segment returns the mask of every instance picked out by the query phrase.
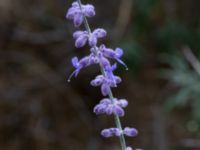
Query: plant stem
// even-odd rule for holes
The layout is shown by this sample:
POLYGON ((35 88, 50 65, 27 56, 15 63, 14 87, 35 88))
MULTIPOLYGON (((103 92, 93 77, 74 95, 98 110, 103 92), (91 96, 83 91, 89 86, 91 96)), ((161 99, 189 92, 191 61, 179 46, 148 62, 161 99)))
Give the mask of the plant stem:
MULTIPOLYGON (((125 139, 124 134, 121 134, 119 137, 121 148, 121 150, 125 150, 126 148, 126 143, 125 139)), ((115 123, 118 129, 119 128, 122 132, 122 127, 121 122, 119 116, 118 117, 115 113, 114 115, 115 123)), ((84 18, 84 23, 85 27, 89 34, 91 34, 91 30, 88 22, 85 16, 83 16, 84 18)), ((109 88, 109 97, 114 104, 114 100, 113 100, 114 98, 111 88, 109 88)), ((100 63, 100 68, 102 75, 106 76, 105 70, 104 69, 102 65, 100 63)), ((81 11, 82 11, 81 0, 77 0, 78 3, 81 11)), ((98 51, 97 48, 98 47, 94 47, 96 53, 98 51)))

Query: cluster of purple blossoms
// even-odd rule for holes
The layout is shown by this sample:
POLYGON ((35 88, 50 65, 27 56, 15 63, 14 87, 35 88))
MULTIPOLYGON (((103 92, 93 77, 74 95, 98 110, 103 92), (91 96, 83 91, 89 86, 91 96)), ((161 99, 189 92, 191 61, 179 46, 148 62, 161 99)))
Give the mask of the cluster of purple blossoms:
POLYGON ((128 101, 124 99, 118 99, 113 97, 112 94, 111 88, 116 87, 121 81, 121 77, 114 75, 113 71, 117 68, 117 64, 115 62, 112 66, 110 59, 114 59, 120 64, 127 68, 126 64, 121 60, 123 54, 123 50, 120 48, 116 48, 115 50, 108 48, 103 44, 98 47, 98 39, 104 37, 108 34, 104 29, 100 28, 95 29, 92 33, 91 31, 86 18, 95 16, 95 10, 94 6, 89 4, 83 5, 80 0, 76 0, 78 1, 73 2, 66 15, 67 19, 73 20, 75 27, 79 27, 84 21, 85 26, 87 30, 85 31, 77 30, 79 31, 74 32, 73 37, 75 40, 75 47, 80 48, 84 46, 88 43, 90 47, 90 54, 80 59, 80 60, 76 57, 72 58, 72 63, 75 69, 75 70, 70 76, 68 81, 70 81, 71 77, 75 76, 75 77, 79 74, 80 70, 93 64, 99 64, 101 68, 101 75, 98 75, 89 83, 93 86, 101 86, 101 92, 103 96, 108 96, 108 98, 101 99, 100 103, 95 106, 93 111, 98 115, 100 114, 113 115, 117 118, 115 123, 116 123, 117 128, 110 128, 102 130, 101 135, 105 137, 109 137, 114 136, 120 137, 120 141, 122 150, 132 150, 132 148, 126 145, 124 136, 135 137, 139 132, 134 128, 126 127, 122 129, 119 118, 125 115, 124 108, 128 106, 128 101))
POLYGON ((87 42, 88 40, 89 46, 94 47, 92 46, 96 46, 98 38, 102 38, 106 36, 107 34, 107 33, 104 29, 98 28, 99 29, 95 29, 92 33, 88 33, 88 31, 76 31, 73 35, 74 40, 75 38, 75 44, 76 48, 80 48, 84 46, 87 42))
POLYGON ((100 103, 95 106, 94 109, 94 113, 98 114, 96 115, 101 114, 105 114, 109 115, 114 114, 120 117, 124 116, 125 113, 124 112, 123 108, 124 108, 128 105, 128 101, 124 99, 117 100, 115 97, 112 102, 110 99, 106 98, 104 98, 104 99, 100 101, 100 103))
POLYGON ((102 130, 101 135, 105 137, 119 136, 123 134, 127 136, 133 137, 137 136, 138 132, 135 128, 126 127, 126 128, 123 129, 125 130, 121 130, 118 128, 111 128, 102 130))
POLYGON ((73 20, 75 27, 79 27, 83 22, 84 18, 84 16, 91 17, 95 16, 95 13, 94 6, 89 4, 85 5, 81 5, 81 10, 79 5, 78 2, 73 2, 72 5, 71 9, 70 7, 66 15, 66 18, 72 20, 73 20))

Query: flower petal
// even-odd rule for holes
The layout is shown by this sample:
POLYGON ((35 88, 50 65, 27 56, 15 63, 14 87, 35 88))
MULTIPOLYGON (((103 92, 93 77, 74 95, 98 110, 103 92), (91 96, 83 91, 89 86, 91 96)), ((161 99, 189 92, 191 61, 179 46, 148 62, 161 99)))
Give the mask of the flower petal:
POLYGON ((91 34, 89 37, 89 45, 92 47, 96 46, 97 42, 97 39, 95 35, 91 34))
POLYGON ((83 11, 84 15, 88 17, 92 17, 95 16, 95 9, 93 5, 88 4, 83 7, 83 11))
POLYGON ((123 54, 123 50, 120 48, 116 48, 115 50, 115 54, 117 58, 120 58, 123 54))
POLYGON ((76 39, 75 44, 76 48, 80 48, 84 46, 86 44, 87 40, 87 36, 85 35, 81 35, 81 37, 80 35, 78 39, 77 37, 77 41, 76 39))
POLYGON ((83 20, 83 15, 80 13, 79 13, 75 15, 74 16, 73 20, 74 18, 74 26, 77 27, 78 27, 82 24, 83 20))
POLYGON ((85 33, 85 31, 77 31, 73 33, 73 37, 75 40, 79 37, 85 33))
POLYGON ((108 95, 110 90, 109 85, 108 86, 105 82, 103 85, 102 83, 101 90, 101 91, 103 95, 104 96, 108 95))
POLYGON ((127 127, 125 128, 124 129, 124 134, 128 136, 133 137, 137 136, 138 132, 137 129, 128 127, 127 127))
POLYGON ((102 38, 106 36, 107 34, 106 30, 102 29, 103 28, 98 28, 99 29, 95 29, 93 32, 94 35, 98 38, 102 38))
POLYGON ((119 106, 124 108, 128 106, 128 101, 125 99, 120 99, 120 101, 119 99, 117 103, 119 106))
POLYGON ((109 129, 105 129, 101 131, 101 135, 107 138, 113 136, 109 129))
POLYGON ((80 67, 79 66, 79 62, 77 57, 73 57, 72 60, 72 65, 76 68, 80 67))
POLYGON ((124 116, 124 114, 125 114, 123 109, 119 106, 114 106, 113 110, 116 115, 120 117, 124 116))

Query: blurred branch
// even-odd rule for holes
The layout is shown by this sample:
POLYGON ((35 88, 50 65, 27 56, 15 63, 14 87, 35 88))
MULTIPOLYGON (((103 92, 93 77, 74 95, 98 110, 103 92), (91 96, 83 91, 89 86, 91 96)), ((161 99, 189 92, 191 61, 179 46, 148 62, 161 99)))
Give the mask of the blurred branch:
POLYGON ((198 74, 200 75, 200 62, 199 61, 193 53, 189 47, 184 47, 183 50, 182 49, 184 55, 186 59, 191 65, 198 74))
POLYGON ((121 0, 119 11, 118 18, 116 22, 116 24, 113 30, 113 36, 116 40, 117 39, 121 38, 124 33, 129 22, 131 18, 132 7, 133 5, 133 0, 121 0))
POLYGON ((186 148, 200 148, 200 140, 196 139, 184 139, 180 141, 180 145, 186 148))
POLYGON ((153 125, 153 143, 156 150, 169 150, 169 144, 167 139, 166 130, 166 125, 164 113, 162 113, 161 109, 160 111, 160 107, 156 106, 154 109, 153 114, 154 118, 153 125))
POLYGON ((1 14, 0 12, 1 17, 5 17, 4 18, 8 17, 9 14, 10 16, 10 11, 11 11, 13 6, 11 0, 0 0, 0 10, 1 14))
POLYGON ((166 15, 170 18, 175 18, 176 17, 177 3, 176 1, 172 0, 166 0, 162 2, 164 3, 164 8, 166 15))
POLYGON ((17 29, 14 31, 13 40, 20 42, 23 42, 35 45, 48 45, 48 44, 62 41, 66 39, 66 34, 67 36, 66 30, 62 29, 56 29, 51 31, 41 32, 31 32, 23 30, 17 29))

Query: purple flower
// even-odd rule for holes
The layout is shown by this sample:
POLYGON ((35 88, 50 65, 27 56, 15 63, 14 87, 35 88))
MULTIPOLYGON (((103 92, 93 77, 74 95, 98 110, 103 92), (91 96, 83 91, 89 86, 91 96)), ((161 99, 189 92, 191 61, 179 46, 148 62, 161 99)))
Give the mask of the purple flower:
POLYGON ((110 88, 111 87, 116 87, 116 83, 117 84, 121 82, 121 78, 117 76, 113 75, 113 76, 112 78, 106 77, 102 75, 98 75, 95 79, 91 81, 91 85, 96 87, 97 86, 101 86, 101 91, 103 96, 107 96, 109 94, 110 88))
POLYGON ((127 136, 133 137, 137 136, 138 132, 137 129, 128 127, 127 127, 125 128, 124 129, 124 134, 127 136))
POLYGON ((98 37, 99 38, 102 38, 106 36, 107 34, 107 33, 104 29, 100 28, 96 29, 91 33, 91 34, 89 38, 89 45, 92 47, 96 46, 97 42, 98 37))
POLYGON ((102 38, 106 36, 107 33, 106 32, 104 29, 98 28, 99 29, 95 29, 92 33, 88 33, 87 31, 76 31, 73 35, 73 36, 75 40, 75 45, 78 49, 79 48, 83 47, 86 43, 88 41, 90 46, 92 47, 96 46, 98 38, 102 38))
POLYGON ((101 92, 103 96, 105 96, 109 95, 110 87, 109 83, 105 82, 101 85, 101 92))
POLYGON ((115 64, 111 66, 109 65, 105 66, 105 70, 106 76, 108 79, 112 81, 111 84, 112 87, 116 87, 118 83, 122 82, 121 81, 121 78, 117 76, 114 75, 113 72, 117 67, 117 64, 115 64))
POLYGON ((109 60, 107 58, 103 57, 102 53, 101 52, 97 52, 99 53, 97 54, 99 58, 101 66, 105 69, 107 66, 111 66, 109 60))
POLYGON ((110 137, 115 136, 119 136, 123 133, 120 129, 116 128, 108 128, 110 129, 105 129, 101 131, 101 135, 107 138, 110 137))
POLYGON ((95 79, 91 81, 91 85, 94 86, 100 86, 104 81, 104 76, 102 75, 98 75, 95 79))
MULTIPOLYGON (((132 137, 136 136, 138 132, 137 131, 135 128, 131 128, 127 127, 123 130, 118 129, 120 128, 110 128, 102 130, 101 135, 105 137, 118 136, 122 135, 123 134, 127 135, 128 136, 132 136, 132 137), (128 133, 129 134, 126 133, 127 131, 128 133), (134 136, 131 135, 135 134, 134 135, 134 136)), ((132 148, 131 147, 127 147, 127 150, 132 150, 132 148)))
POLYGON ((88 39, 88 32, 86 31, 76 31, 75 33, 74 31, 73 37, 75 40, 75 46, 76 48, 80 48, 84 46, 86 43, 88 39))
POLYGON ((123 50, 121 48, 117 48, 114 50, 110 48, 106 48, 106 47, 103 43, 99 48, 99 49, 103 54, 104 56, 110 58, 114 59, 124 66, 127 68, 125 69, 128 69, 127 65, 119 58, 121 58, 123 54, 123 50))
POLYGON ((131 150, 133 149, 129 146, 124 150, 131 150))
POLYGON ((123 116, 124 116, 124 112, 123 108, 125 108, 128 104, 127 100, 123 99, 118 100, 115 98, 112 100, 111 100, 107 98, 103 99, 102 99, 99 104, 98 104, 95 106, 93 111, 95 112, 93 113, 100 114, 105 114, 109 115, 114 114, 120 117, 123 116))
MULTIPOLYGON (((125 150, 133 150, 132 147, 128 146, 125 150)), ((133 149, 136 150, 142 150, 144 149, 135 148, 137 149, 133 149)))
POLYGON ((75 27, 79 27, 82 23, 85 15, 87 17, 91 17, 95 16, 95 11, 94 6, 89 4, 85 5, 81 5, 82 10, 81 10, 79 5, 78 2, 73 2, 72 5, 71 9, 70 7, 66 15, 66 18, 72 20, 73 20, 75 27))
POLYGON ((89 66, 93 64, 95 64, 99 63, 99 61, 97 57, 95 55, 91 54, 88 56, 86 56, 79 60, 78 59, 77 57, 73 57, 72 60, 72 64, 75 68, 75 70, 70 76, 68 80, 69 82, 72 76, 78 77, 77 76, 81 69, 89 66))
POLYGON ((91 81, 91 85, 94 86, 100 86, 101 84, 101 91, 103 95, 104 96, 108 95, 110 90, 110 87, 117 87, 117 84, 121 82, 121 78, 117 76, 114 75, 113 72, 116 68, 117 67, 116 64, 115 64, 111 66, 109 61, 106 58, 102 57, 101 52, 100 52, 97 54, 99 59, 100 64, 104 67, 105 75, 100 78, 99 77, 101 76, 97 76, 94 80, 91 81), (97 82, 98 84, 95 83, 97 82))

